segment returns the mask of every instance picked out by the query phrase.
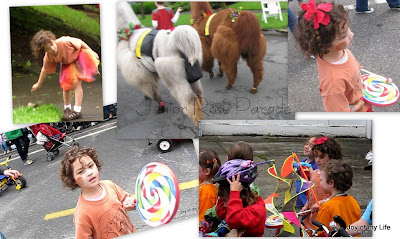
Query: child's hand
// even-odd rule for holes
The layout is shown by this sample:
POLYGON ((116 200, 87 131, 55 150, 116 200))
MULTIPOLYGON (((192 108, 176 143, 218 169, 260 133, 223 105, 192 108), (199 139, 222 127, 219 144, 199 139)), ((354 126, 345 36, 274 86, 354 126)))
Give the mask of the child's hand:
POLYGON ((182 8, 180 7, 178 7, 177 11, 179 14, 182 10, 182 8))
POLYGON ((354 112, 358 112, 362 110, 364 103, 364 101, 360 99, 361 100, 356 101, 356 102, 353 106, 353 108, 354 112))
POLYGON ((130 210, 134 210, 136 209, 136 205, 133 198, 129 195, 128 195, 123 202, 122 202, 125 209, 125 210, 130 211, 130 210))
MULTIPOLYGON (((318 213, 319 209, 319 205, 316 203, 314 203, 311 208, 311 213, 318 213)), ((322 204, 322 201, 319 201, 320 204, 322 204)))
POLYGON ((37 83, 35 83, 32 87, 31 91, 33 92, 34 91, 41 87, 42 86, 37 83))
POLYGON ((238 191, 240 192, 242 190, 241 183, 239 180, 240 180, 240 173, 238 173, 236 177, 236 179, 234 173, 232 176, 232 182, 228 177, 227 180, 229 182, 230 186, 230 191, 238 191))

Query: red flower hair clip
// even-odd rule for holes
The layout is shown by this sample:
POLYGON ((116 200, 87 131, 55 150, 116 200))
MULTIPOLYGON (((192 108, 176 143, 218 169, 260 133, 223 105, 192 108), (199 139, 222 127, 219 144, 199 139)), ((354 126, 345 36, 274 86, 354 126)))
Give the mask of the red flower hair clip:
POLYGON ((310 20, 314 19, 314 29, 318 29, 320 25, 319 24, 325 25, 329 24, 331 20, 330 16, 326 13, 331 11, 332 10, 332 6, 330 2, 322 4, 319 4, 318 7, 314 1, 315 0, 311 0, 306 4, 302 4, 301 8, 306 12, 304 16, 307 21, 312 21, 310 20))
POLYGON ((319 138, 314 141, 314 145, 317 145, 325 143, 328 139, 327 137, 323 137, 319 138))

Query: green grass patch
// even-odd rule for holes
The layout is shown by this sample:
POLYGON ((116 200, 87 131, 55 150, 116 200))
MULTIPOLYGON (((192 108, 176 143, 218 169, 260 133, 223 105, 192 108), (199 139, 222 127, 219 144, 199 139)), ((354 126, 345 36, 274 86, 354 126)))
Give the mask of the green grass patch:
POLYGON ((19 108, 13 110, 13 123, 41 123, 56 122, 60 122, 63 116, 63 112, 60 108, 56 107, 53 103, 48 105, 41 105, 37 107, 28 107, 24 106, 18 107, 19 108))
POLYGON ((66 6, 60 5, 54 5, 50 6, 32 6, 31 8, 37 11, 42 13, 59 19, 63 21, 63 23, 73 28, 79 29, 82 31, 97 35, 101 34, 100 33, 100 25, 95 19, 88 17, 85 13, 70 8, 66 6))
MULTIPOLYGON (((238 2, 228 6, 231 8, 237 8, 242 7, 244 11, 245 10, 261 10, 261 3, 259 2, 238 2)), ((288 3, 286 2, 280 2, 281 8, 282 9, 287 9, 288 7, 288 3)))
MULTIPOLYGON (((282 29, 287 27, 288 25, 288 16, 286 12, 284 12, 283 14, 282 12, 283 21, 280 21, 279 16, 276 20, 275 17, 267 17, 268 23, 265 23, 262 19, 262 13, 255 13, 258 18, 259 19, 261 28, 265 30, 268 29, 282 29)), ((181 14, 178 21, 175 25, 175 26, 180 25, 190 25, 190 14, 181 14)), ((152 27, 152 20, 151 15, 145 15, 145 19, 140 19, 140 20, 142 24, 143 25, 147 27, 152 27)))

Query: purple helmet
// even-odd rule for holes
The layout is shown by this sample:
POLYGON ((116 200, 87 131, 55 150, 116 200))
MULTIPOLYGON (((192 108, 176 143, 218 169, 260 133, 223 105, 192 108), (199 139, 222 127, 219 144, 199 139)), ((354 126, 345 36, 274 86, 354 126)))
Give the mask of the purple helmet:
POLYGON ((238 159, 234 159, 228 161, 222 165, 213 179, 213 182, 218 182, 225 181, 227 178, 232 179, 233 174, 237 175, 240 171, 240 177, 239 181, 242 182, 251 184, 256 178, 258 174, 257 171, 257 165, 259 164, 254 165, 252 160, 248 160, 238 159))

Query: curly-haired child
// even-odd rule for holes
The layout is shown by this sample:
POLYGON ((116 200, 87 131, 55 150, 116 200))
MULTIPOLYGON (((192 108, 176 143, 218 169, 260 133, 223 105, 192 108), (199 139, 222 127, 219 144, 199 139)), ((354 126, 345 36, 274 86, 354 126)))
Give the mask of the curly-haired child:
POLYGON ((30 43, 33 54, 36 58, 44 51, 45 53, 43 60, 43 64, 38 81, 33 85, 31 90, 34 91, 41 87, 48 75, 54 73, 56 70, 57 63, 61 63, 60 75, 59 79, 60 85, 63 90, 64 111, 63 120, 74 120, 82 117, 81 109, 83 97, 82 80, 89 82, 95 80, 94 75, 98 73, 99 57, 87 44, 80 39, 68 36, 64 36, 57 39, 55 35, 50 31, 40 30, 33 37, 30 43), (73 88, 75 96, 75 105, 72 111, 71 102, 71 92, 73 88))
POLYGON ((322 137, 314 140, 314 145, 312 148, 318 169, 314 170, 310 167, 310 180, 315 185, 311 188, 315 195, 314 197, 313 193, 309 191, 307 197, 307 202, 301 210, 303 212, 311 210, 307 217, 303 221, 305 228, 313 228, 312 224, 312 220, 317 216, 319 205, 323 203, 330 195, 324 191, 320 184, 320 168, 324 166, 328 161, 333 160, 342 160, 342 156, 343 157, 340 144, 332 137, 322 137), (315 199, 316 196, 318 203, 315 199))
POLYGON ((98 238, 112 238, 135 232, 137 230, 126 213, 127 210, 134 210, 136 206, 132 197, 114 182, 108 180, 100 181, 100 172, 102 163, 100 161, 97 152, 94 148, 80 148, 75 146, 66 152, 61 162, 60 173, 61 179, 64 186, 71 189, 81 188, 81 193, 78 199, 74 214, 75 238, 79 239, 98 238))
POLYGON ((349 24, 348 12, 343 6, 339 4, 321 1, 315 3, 314 0, 310 0, 309 3, 302 5, 303 12, 300 13, 294 35, 303 53, 308 57, 315 56, 317 63, 319 79, 319 88, 322 99, 324 110, 330 112, 341 112, 372 111, 372 107, 362 100, 362 86, 360 68, 362 68, 348 48, 353 44, 353 34, 350 29, 349 24))
POLYGON ((218 196, 217 192, 218 192, 217 186, 212 182, 212 179, 219 169, 221 165, 221 161, 219 159, 217 154, 212 150, 206 150, 199 153, 199 183, 200 181, 199 190, 199 223, 205 220, 204 216, 206 211, 216 205, 217 200, 218 196))
POLYGON ((316 220, 327 226, 330 231, 331 229, 329 225, 335 215, 339 216, 349 225, 357 221, 361 216, 360 206, 354 198, 346 193, 352 186, 353 173, 351 165, 337 160, 328 161, 321 169, 320 180, 321 187, 327 192, 329 192, 330 196, 320 207, 316 220))

